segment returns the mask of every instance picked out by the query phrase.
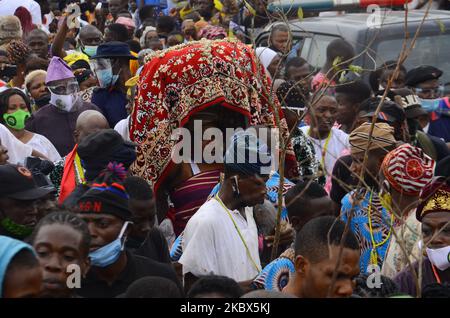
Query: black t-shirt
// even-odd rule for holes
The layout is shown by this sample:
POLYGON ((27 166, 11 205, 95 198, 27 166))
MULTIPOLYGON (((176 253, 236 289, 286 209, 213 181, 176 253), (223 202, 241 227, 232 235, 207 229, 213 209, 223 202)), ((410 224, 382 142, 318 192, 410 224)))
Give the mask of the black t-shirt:
POLYGON ((78 289, 76 293, 81 296, 87 298, 113 298, 125 292, 130 285, 139 278, 150 276, 164 277, 176 283, 178 287, 182 290, 181 285, 172 266, 162 263, 140 256, 134 255, 128 251, 126 251, 127 257, 127 263, 125 268, 116 280, 109 286, 107 282, 100 280, 94 268, 91 268, 88 273, 86 278, 82 280, 80 289, 78 289))
POLYGON ((133 243, 132 239, 128 238, 126 246, 131 251, 136 255, 142 256, 159 262, 164 263, 171 264, 171 261, 167 242, 165 238, 161 232, 157 227, 153 227, 150 231, 148 236, 141 246, 136 248, 136 243, 133 243))
POLYGON ((341 206, 341 201, 345 195, 351 191, 357 183, 357 179, 352 176, 352 173, 349 168, 352 163, 351 155, 347 155, 339 158, 336 162, 333 169, 332 174, 332 185, 330 193, 330 196, 333 201, 341 206), (348 188, 351 187, 351 189, 348 188))

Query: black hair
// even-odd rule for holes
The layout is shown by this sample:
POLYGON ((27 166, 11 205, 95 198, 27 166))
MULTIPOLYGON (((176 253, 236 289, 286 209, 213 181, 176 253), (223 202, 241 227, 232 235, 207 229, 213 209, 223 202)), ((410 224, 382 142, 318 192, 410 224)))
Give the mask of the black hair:
POLYGON ((308 204, 309 200, 319 198, 326 197, 327 193, 322 186, 315 182, 303 181, 299 181, 295 186, 288 190, 285 196, 285 201, 288 213, 288 217, 291 218, 295 216, 301 217, 305 215, 309 206, 308 204))
POLYGON ((180 35, 184 37, 184 35, 181 31, 177 30, 175 30, 171 32, 170 31, 169 36, 176 35, 180 35))
POLYGON ((236 281, 228 277, 222 276, 210 275, 200 277, 192 286, 187 294, 187 298, 196 298, 200 296, 212 293, 216 293, 220 295, 224 298, 238 298, 243 295, 243 291, 239 285, 236 281))
POLYGON ((290 59, 289 59, 286 64, 285 67, 285 77, 288 78, 288 71, 290 67, 303 67, 307 62, 306 60, 300 57, 294 57, 290 59))
POLYGON ((147 5, 144 6, 138 10, 138 12, 139 20, 143 23, 145 20, 150 19, 154 19, 155 17, 155 6, 147 5))
POLYGON ((131 177, 127 177, 124 181, 124 186, 131 199, 140 200, 151 200, 153 197, 153 193, 152 189, 148 183, 143 179, 139 177, 135 176, 129 176, 131 177))
POLYGON ((107 28, 112 34, 113 32, 115 36, 113 40, 115 41, 124 42, 128 41, 129 40, 128 33, 128 29, 124 25, 117 23, 113 23, 109 25, 108 24, 107 28))
POLYGON ((130 12, 128 10, 125 9, 121 10, 121 11, 117 13, 117 17, 121 16, 122 14, 122 16, 126 14, 128 16, 126 17, 132 18, 132 16, 130 12))
POLYGON ((277 97, 280 102, 283 106, 300 108, 305 107, 305 95, 302 91, 300 87, 293 81, 284 81, 278 88, 276 92, 277 97))
POLYGON ((447 177, 447 179, 450 179, 450 156, 448 156, 438 161, 435 170, 435 176, 440 176, 447 177))
POLYGON ((38 34, 44 35, 47 39, 48 41, 48 36, 46 32, 40 29, 34 29, 32 30, 27 34, 26 39, 27 41, 28 39, 31 35, 38 34))
POLYGON ((277 291, 260 289, 258 289, 247 293, 242 296, 241 298, 297 298, 295 296, 277 291))
MULTIPOLYGON (((304 225, 301 230, 297 233, 295 241, 295 255, 302 255, 310 261, 314 263, 319 262, 328 256, 328 245, 340 246, 345 227, 344 222, 331 216, 323 216, 311 220, 304 225)), ((359 251, 359 245, 356 237, 350 229, 346 235, 345 239, 343 243, 343 247, 359 251)))
POLYGON ((172 17, 168 16, 161 16, 157 18, 157 23, 156 27, 158 31, 158 33, 162 32, 168 34, 175 30, 176 25, 175 21, 172 17))
POLYGON ((33 55, 32 54, 26 62, 25 70, 25 74, 27 74, 35 70, 42 70, 47 71, 49 64, 49 60, 41 58, 37 56, 33 55))
POLYGON ((196 11, 193 11, 189 13, 184 17, 184 20, 188 20, 190 19, 194 21, 195 22, 197 22, 201 20, 201 18, 200 14, 196 11))
POLYGON ((335 39, 328 44, 326 52, 327 56, 327 61, 332 64, 337 57, 341 57, 343 62, 353 57, 354 57, 355 52, 353 47, 350 43, 343 39, 335 39))
POLYGON ((40 266, 39 262, 36 256, 31 250, 25 248, 21 250, 11 259, 11 260, 8 265, 5 273, 5 277, 8 276, 9 272, 15 270, 19 268, 28 269, 34 268, 40 266))
POLYGON ((356 285, 353 294, 359 296, 363 298, 384 298, 392 296, 398 294, 400 291, 398 286, 393 280, 386 276, 380 275, 381 284, 380 288, 373 288, 369 287, 367 283, 368 279, 371 274, 369 273, 360 273, 356 280, 356 285))
MULTIPOLYGON (((386 70, 395 70, 397 66, 397 61, 393 60, 389 60, 391 61, 386 61, 383 65, 378 68, 370 73, 369 78, 369 82, 371 89, 376 93, 379 89, 379 82, 382 75, 386 70)), ((405 74, 406 76, 407 72, 407 69, 402 65, 401 64, 399 70, 405 74)))
MULTIPOLYGON (((406 119, 406 115, 404 109, 400 106, 394 102, 388 100, 384 100, 381 106, 380 110, 387 113, 395 118, 396 122, 402 122, 406 119)), ((363 111, 368 112, 375 111, 381 101, 382 97, 370 97, 361 103, 358 110, 359 112, 363 111)))
POLYGON ((40 230, 43 226, 56 224, 65 225, 73 229, 78 232, 82 235, 81 245, 84 252, 88 253, 90 246, 91 242, 91 238, 89 230, 87 225, 84 220, 79 217, 75 214, 65 210, 50 213, 41 219, 34 229, 32 234, 30 240, 33 244, 36 237, 40 230))
POLYGON ((162 277, 155 277, 147 276, 134 281, 128 288, 124 295, 118 296, 121 298, 182 298, 183 296, 180 290, 176 284, 172 281, 166 278, 162 277))
POLYGON ((335 92, 341 94, 345 94, 348 100, 353 103, 361 103, 367 99, 371 97, 371 90, 368 84, 361 80, 358 80, 345 83, 336 87, 335 92))
POLYGON ((64 44, 63 48, 66 50, 69 50, 70 49, 69 45, 73 45, 71 46, 76 47, 76 43, 74 38, 66 38, 64 44))
POLYGON ((16 88, 9 88, 1 93, 0 96, 0 123, 4 123, 3 115, 7 112, 8 108, 8 105, 10 97, 17 95, 21 96, 25 102, 26 105, 29 112, 31 112, 31 108, 30 101, 26 94, 24 93, 20 90, 16 88))
POLYGON ((422 291, 422 298, 450 298, 450 284, 446 282, 441 283, 443 284, 437 283, 435 283, 429 284, 425 286, 424 287, 422 291))
POLYGON ((125 42, 128 44, 128 45, 131 51, 136 52, 134 53, 139 53, 137 52, 141 51, 141 47, 139 42, 135 40, 129 40, 125 42))

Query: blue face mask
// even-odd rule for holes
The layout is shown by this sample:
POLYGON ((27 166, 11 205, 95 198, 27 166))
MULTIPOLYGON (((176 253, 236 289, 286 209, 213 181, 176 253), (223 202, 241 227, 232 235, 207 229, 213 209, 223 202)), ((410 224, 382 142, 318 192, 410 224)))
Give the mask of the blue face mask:
POLYGON ((97 46, 90 46, 86 45, 86 46, 83 47, 85 48, 81 48, 81 50, 82 52, 90 57, 95 55, 97 50, 97 46))
POLYGON ((117 239, 110 243, 90 253, 89 254, 92 266, 100 267, 104 268, 116 262, 118 259, 124 248, 126 239, 122 240, 124 234, 127 227, 131 222, 125 222, 121 230, 117 239))
POLYGON ((104 69, 96 71, 96 75, 98 79, 99 84, 101 88, 108 88, 113 86, 117 81, 119 77, 119 75, 113 75, 112 70, 112 68, 106 68, 108 69, 104 69))
POLYGON ((429 113, 435 111, 439 109, 439 106, 441 99, 420 99, 421 107, 429 113))

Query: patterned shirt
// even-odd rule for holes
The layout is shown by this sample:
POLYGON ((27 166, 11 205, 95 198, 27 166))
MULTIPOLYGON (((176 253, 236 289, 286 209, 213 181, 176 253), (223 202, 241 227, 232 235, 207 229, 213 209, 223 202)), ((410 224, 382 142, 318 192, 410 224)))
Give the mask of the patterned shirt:
POLYGON ((294 248, 290 247, 277 258, 266 266, 264 268, 253 281, 253 285, 255 289, 264 289, 268 290, 281 292, 283 288, 287 285, 290 278, 295 272, 295 268, 294 264, 295 254, 294 248))
POLYGON ((421 223, 416 218, 415 210, 414 209, 400 225, 394 227, 394 229, 396 236, 392 236, 390 244, 386 254, 381 273, 389 278, 393 278, 405 268, 408 266, 408 258, 411 264, 419 260, 421 251, 419 247, 419 243, 421 235, 421 223), (401 245, 401 244, 403 244, 404 252, 401 245))
POLYGON ((363 188, 359 190, 354 190, 346 195, 342 200, 341 219, 346 223, 351 213, 353 213, 350 224, 350 228, 355 235, 360 245, 360 268, 361 272, 367 272, 367 267, 371 264, 370 260, 371 253, 376 252, 377 260, 377 265, 381 268, 385 257, 386 251, 389 245, 390 241, 391 214, 381 205, 380 199, 376 193, 363 188), (370 230, 369 220, 372 226, 372 230, 370 230), (374 249, 373 241, 377 245, 374 249))
POLYGON ((315 177, 318 182, 324 185, 325 181, 325 177, 318 177, 319 173, 320 165, 319 161, 316 159, 314 146, 310 139, 297 127, 292 134, 292 144, 296 159, 298 163, 299 169, 299 175, 304 178, 311 177, 315 177))

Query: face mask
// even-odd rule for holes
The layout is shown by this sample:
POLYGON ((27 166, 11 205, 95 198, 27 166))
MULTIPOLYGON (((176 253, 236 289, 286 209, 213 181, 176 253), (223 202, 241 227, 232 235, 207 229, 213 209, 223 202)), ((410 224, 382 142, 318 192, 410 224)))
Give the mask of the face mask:
POLYGON ((21 130, 25 128, 25 121, 31 116, 30 112, 20 109, 12 113, 8 113, 10 114, 4 113, 3 117, 6 123, 9 127, 17 130, 21 130))
POLYGON ((46 95, 45 95, 37 99, 34 99, 34 103, 37 108, 40 108, 48 104, 49 104, 50 100, 50 94, 46 95))
POLYGON ((426 248, 426 251, 429 259, 432 264, 436 266, 439 270, 444 271, 450 267, 450 246, 446 246, 446 247, 435 249, 426 248))
POLYGON ((85 48, 81 48, 81 51, 85 54, 90 57, 95 55, 97 51, 97 46, 93 46, 87 45, 85 46, 83 47, 85 48))
POLYGON ((19 239, 23 239, 27 237, 32 233, 33 229, 30 227, 23 225, 18 224, 13 221, 8 217, 6 217, 1 221, 1 225, 3 229, 7 231, 9 233, 14 237, 19 239))
POLYGON ((432 112, 437 110, 439 108, 440 100, 442 99, 420 99, 420 101, 422 108, 428 112, 432 112))
POLYGON ((54 105, 58 108, 64 111, 70 112, 74 105, 77 98, 76 94, 64 95, 60 95, 52 93, 51 92, 50 103, 54 105))
POLYGON ((126 238, 122 241, 122 237, 127 227, 130 222, 125 222, 116 240, 90 253, 89 255, 92 265, 98 267, 106 267, 116 262, 124 248, 125 244, 126 238))
POLYGON ((108 88, 113 86, 117 81, 119 77, 119 75, 113 75, 112 72, 112 68, 109 68, 105 69, 96 71, 96 73, 99 83, 100 87, 104 88, 108 88))

